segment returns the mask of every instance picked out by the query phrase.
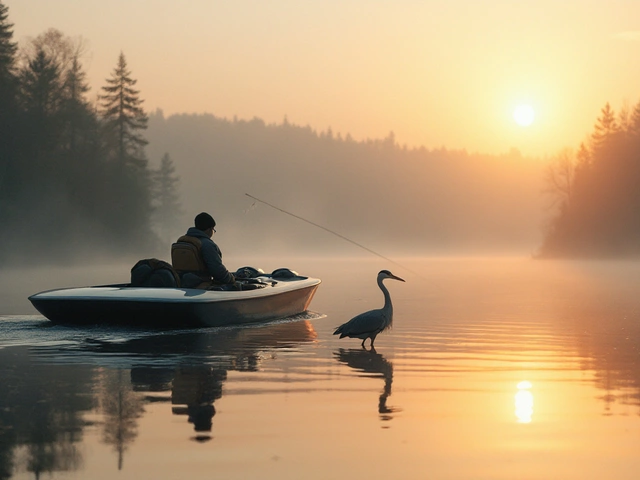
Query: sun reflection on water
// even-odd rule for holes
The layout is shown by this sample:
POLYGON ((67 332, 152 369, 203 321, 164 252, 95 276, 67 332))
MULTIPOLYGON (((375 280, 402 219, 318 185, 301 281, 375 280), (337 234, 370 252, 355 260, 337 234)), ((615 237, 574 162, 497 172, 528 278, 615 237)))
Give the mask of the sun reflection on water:
POLYGON ((531 382, 527 381, 522 381, 517 385, 518 391, 515 395, 515 413, 518 423, 531 423, 533 411, 533 395, 530 390, 532 386, 531 382))

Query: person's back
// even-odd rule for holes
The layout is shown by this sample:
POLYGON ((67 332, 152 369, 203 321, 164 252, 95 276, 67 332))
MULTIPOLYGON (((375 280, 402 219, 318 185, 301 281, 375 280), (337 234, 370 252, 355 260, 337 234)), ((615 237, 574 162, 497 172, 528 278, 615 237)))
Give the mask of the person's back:
POLYGON ((235 284, 235 278, 226 268, 222 262, 222 253, 218 247, 211 238, 215 232, 215 221, 209 214, 202 212, 195 217, 195 226, 189 228, 185 235, 181 237, 172 246, 171 253, 173 266, 180 276, 181 280, 181 286, 185 288, 207 288, 212 285, 235 284))

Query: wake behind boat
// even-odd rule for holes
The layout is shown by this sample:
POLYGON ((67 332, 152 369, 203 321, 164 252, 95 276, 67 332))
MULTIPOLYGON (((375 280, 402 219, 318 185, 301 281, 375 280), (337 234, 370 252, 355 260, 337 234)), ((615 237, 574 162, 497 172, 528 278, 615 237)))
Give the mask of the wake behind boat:
POLYGON ((288 269, 277 269, 269 275, 257 270, 254 277, 238 281, 238 289, 207 290, 192 288, 134 286, 130 284, 123 284, 57 289, 34 294, 28 298, 36 309, 53 323, 71 325, 111 324, 116 325, 149 326, 160 328, 213 327, 274 320, 304 313, 308 308, 321 280, 316 278, 301 276, 288 269))

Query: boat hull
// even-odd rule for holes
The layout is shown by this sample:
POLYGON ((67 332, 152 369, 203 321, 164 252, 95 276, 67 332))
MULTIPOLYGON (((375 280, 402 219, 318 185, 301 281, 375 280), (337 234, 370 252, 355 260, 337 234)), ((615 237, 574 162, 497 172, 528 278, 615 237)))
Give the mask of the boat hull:
POLYGON ((92 325, 99 324, 122 325, 168 328, 211 327, 269 321, 302 313, 306 311, 320 283, 319 279, 303 277, 298 279, 276 281, 269 280, 269 286, 260 289, 244 291, 213 291, 194 289, 135 287, 127 285, 117 285, 53 290, 32 295, 29 299, 36 309, 53 323, 69 325, 92 325))

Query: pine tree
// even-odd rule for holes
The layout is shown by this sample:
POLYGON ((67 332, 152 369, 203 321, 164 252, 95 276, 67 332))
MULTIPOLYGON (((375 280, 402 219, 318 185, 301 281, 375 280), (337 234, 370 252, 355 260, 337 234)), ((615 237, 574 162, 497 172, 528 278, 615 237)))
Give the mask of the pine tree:
MULTIPOLYGON (((20 70, 20 82, 22 107, 30 117, 28 122, 42 122, 44 118, 55 117, 55 130, 52 126, 59 147, 64 148, 67 138, 58 138, 60 133, 68 129, 71 113, 79 114, 81 110, 88 110, 87 102, 83 97, 88 90, 79 59, 83 49, 82 41, 72 39, 55 29, 50 29, 25 45, 23 49, 24 64, 20 70)), ((82 118, 76 123, 86 123, 87 118, 82 118)))
POLYGON ((44 50, 38 48, 34 57, 29 59, 19 72, 20 85, 19 100, 25 122, 22 126, 23 143, 21 150, 24 154, 23 159, 18 166, 20 182, 29 179, 29 185, 35 190, 54 183, 54 177, 62 177, 65 173, 59 169, 60 159, 56 157, 60 150, 58 144, 61 127, 59 115, 60 111, 62 86, 60 71, 53 59, 48 56, 44 50))
POLYGON ((637 138, 640 138, 640 102, 638 102, 633 109, 630 115, 629 124, 629 133, 637 138))
POLYGON ((99 96, 101 103, 101 111, 107 158, 111 160, 106 179, 112 202, 105 217, 109 228, 121 240, 132 240, 149 242, 150 217, 152 211, 149 173, 144 148, 148 143, 141 133, 147 126, 148 118, 142 107, 143 100, 139 96, 139 91, 133 88, 138 81, 132 78, 123 53, 121 53, 116 67, 106 85, 102 87, 103 94, 99 96))
POLYGON ((13 35, 13 24, 8 22, 8 8, 0 0, 0 102, 6 101, 6 96, 11 93, 11 89, 15 88, 15 68, 17 45, 12 41, 13 35))
POLYGON ((83 132, 90 128, 91 121, 93 116, 89 104, 86 99, 86 95, 90 88, 86 81, 86 75, 82 68, 77 55, 73 59, 70 67, 65 74, 64 82, 62 86, 62 114, 65 127, 66 147, 71 153, 75 152, 83 132))
POLYGON ((612 139, 615 134, 619 132, 620 129, 615 114, 608 101, 601 111, 601 115, 597 120, 591 139, 592 139, 594 148, 599 148, 608 140, 612 139))
POLYGON ((16 118, 18 112, 16 102, 16 57, 17 45, 12 41, 13 35, 12 24, 8 22, 8 7, 0 1, 0 160, 0 222, 8 216, 4 208, 7 207, 9 187, 13 182, 15 156, 16 118))
POLYGON ((62 88, 60 70, 52 58, 48 56, 44 50, 39 49, 33 59, 28 60, 27 65, 20 71, 20 79, 21 93, 20 98, 22 106, 27 114, 38 121, 56 114, 60 105, 62 88))
POLYGON ((102 115, 106 123, 107 130, 113 137, 116 158, 121 164, 144 168, 147 164, 143 151, 148 142, 142 135, 141 130, 147 129, 148 117, 142 108, 143 101, 139 97, 139 91, 134 88, 137 81, 131 77, 131 73, 127 68, 125 55, 121 52, 118 63, 106 85, 102 87, 104 94, 99 97, 102 102, 102 115))
POLYGON ((65 75, 62 90, 62 102, 60 110, 61 123, 61 132, 58 142, 64 164, 60 167, 66 174, 66 185, 67 195, 71 202, 79 208, 88 212, 91 217, 95 217, 99 202, 108 202, 108 199, 100 195, 103 190, 103 170, 100 138, 97 118, 86 96, 89 89, 79 58, 75 55, 65 75), (98 184, 98 181, 87 182, 89 176, 101 180, 98 184))

